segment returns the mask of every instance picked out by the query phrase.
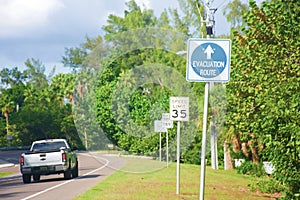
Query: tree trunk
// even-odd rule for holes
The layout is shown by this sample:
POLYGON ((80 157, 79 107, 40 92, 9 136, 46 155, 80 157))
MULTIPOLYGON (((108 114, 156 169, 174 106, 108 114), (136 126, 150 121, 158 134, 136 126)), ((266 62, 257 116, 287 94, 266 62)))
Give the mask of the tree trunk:
POLYGON ((242 143, 242 150, 243 154, 247 157, 249 157, 248 147, 247 149, 248 146, 247 143, 243 142, 245 143, 242 143))
POLYGON ((251 148, 252 156, 252 161, 257 164, 259 163, 259 157, 258 152, 256 148, 251 148))
POLYGON ((84 87, 82 83, 81 81, 77 88, 77 91, 81 99, 82 97, 83 99, 83 93, 84 87))
POLYGON ((74 98, 73 93, 69 93, 69 95, 68 99, 71 104, 74 105, 74 98))
POLYGON ((9 115, 8 110, 5 110, 4 113, 4 115, 6 119, 6 125, 7 137, 9 134, 9 117, 8 119, 9 115))
POLYGON ((251 149, 252 159, 253 163, 254 163, 258 164, 259 162, 259 158, 258 151, 255 144, 257 144, 251 140, 249 142, 248 140, 248 145, 249 145, 251 149))
POLYGON ((228 146, 225 140, 224 145, 224 170, 232 169, 233 167, 232 159, 230 153, 230 148, 228 148, 228 146))
POLYGON ((237 135, 234 135, 233 139, 232 140, 233 146, 233 150, 235 153, 240 152, 241 148, 241 146, 239 138, 237 135))

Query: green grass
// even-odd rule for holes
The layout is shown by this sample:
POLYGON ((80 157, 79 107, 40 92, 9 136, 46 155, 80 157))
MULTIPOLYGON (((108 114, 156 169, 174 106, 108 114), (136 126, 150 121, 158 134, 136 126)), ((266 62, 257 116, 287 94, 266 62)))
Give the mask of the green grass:
MULTIPOLYGON (((200 166, 194 165, 181 164, 180 170, 181 172, 180 191, 180 195, 176 195, 176 163, 172 163, 168 168, 164 167, 147 173, 129 173, 129 171, 133 171, 136 169, 141 169, 141 165, 137 167, 136 163, 141 163, 141 160, 134 159, 136 160, 128 160, 128 164, 123 169, 116 172, 99 183, 83 194, 74 199, 79 200, 96 200, 101 199, 116 200, 120 199, 129 200, 147 200, 164 199, 168 200, 179 199, 199 199, 200 170, 200 166)), ((254 200, 273 199, 268 195, 264 195, 254 192, 249 191, 248 187, 255 179, 251 177, 238 174, 233 170, 213 170, 207 166, 206 172, 205 189, 205 199, 214 200, 230 200, 235 199, 254 200)), ((142 160, 143 165, 150 166, 162 167, 158 161, 148 161, 142 160)))
POLYGON ((0 178, 3 177, 8 176, 14 174, 13 172, 0 172, 0 178))
POLYGON ((127 161, 125 166, 121 169, 121 171, 131 173, 151 173, 162 169, 166 167, 166 162, 161 162, 154 160, 150 159, 146 159, 125 157, 124 159, 127 161))

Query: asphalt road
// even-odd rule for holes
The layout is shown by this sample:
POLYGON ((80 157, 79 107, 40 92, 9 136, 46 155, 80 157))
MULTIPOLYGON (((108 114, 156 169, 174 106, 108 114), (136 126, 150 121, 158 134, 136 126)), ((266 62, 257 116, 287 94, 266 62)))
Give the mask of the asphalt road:
POLYGON ((84 152, 78 153, 79 167, 79 178, 68 180, 63 180, 63 174, 57 175, 41 176, 40 182, 33 182, 29 184, 24 184, 19 171, 18 160, 21 152, 5 152, 0 152, 0 159, 3 161, 9 161, 15 165, 8 167, 0 168, 0 172, 10 171, 11 172, 16 172, 14 175, 0 179, 0 199, 11 200, 21 199, 24 200, 51 200, 56 199, 67 200, 72 199, 85 191, 97 183, 101 181, 116 170, 122 167, 126 163, 123 159, 118 157, 95 154, 84 152))

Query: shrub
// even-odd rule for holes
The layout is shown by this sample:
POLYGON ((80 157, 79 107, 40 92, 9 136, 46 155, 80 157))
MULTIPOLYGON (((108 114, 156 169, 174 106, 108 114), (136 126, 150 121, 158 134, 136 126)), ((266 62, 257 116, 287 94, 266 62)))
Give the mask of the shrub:
POLYGON ((237 172, 241 174, 248 175, 257 176, 255 177, 260 177, 266 174, 263 166, 260 162, 260 164, 256 164, 250 161, 246 161, 242 163, 241 166, 237 167, 237 172))
POLYGON ((250 190, 253 191, 259 191, 263 193, 267 193, 270 194, 279 193, 285 190, 285 187, 279 183, 279 182, 272 178, 266 177, 263 178, 255 182, 250 185, 250 190))

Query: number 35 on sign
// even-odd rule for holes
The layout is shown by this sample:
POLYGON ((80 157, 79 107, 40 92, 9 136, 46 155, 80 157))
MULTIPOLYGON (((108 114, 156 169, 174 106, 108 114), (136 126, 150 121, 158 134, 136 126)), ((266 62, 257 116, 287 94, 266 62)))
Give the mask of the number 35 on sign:
POLYGON ((189 119, 189 97, 170 97, 170 120, 175 121, 188 121, 189 119))

